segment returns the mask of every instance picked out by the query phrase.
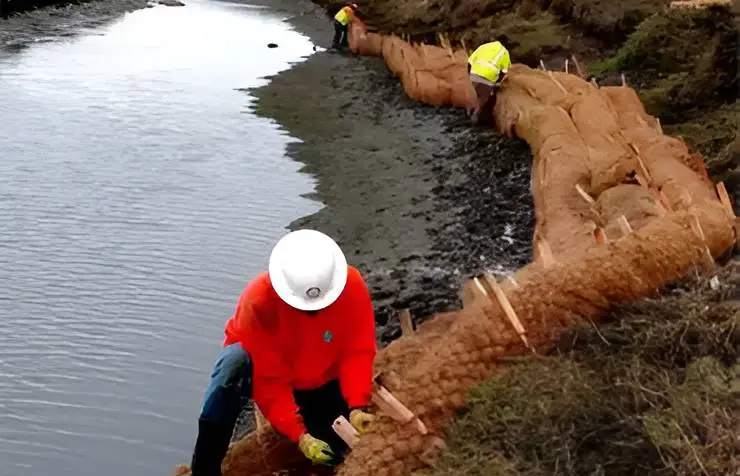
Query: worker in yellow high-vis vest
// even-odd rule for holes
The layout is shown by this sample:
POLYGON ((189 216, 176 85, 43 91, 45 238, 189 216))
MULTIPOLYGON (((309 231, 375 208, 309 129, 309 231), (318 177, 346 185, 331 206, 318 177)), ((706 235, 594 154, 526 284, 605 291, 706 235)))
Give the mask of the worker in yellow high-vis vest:
POLYGON ((353 4, 346 5, 339 10, 334 17, 334 24, 335 32, 332 44, 332 49, 341 49, 348 46, 348 27, 358 7, 357 3, 351 3, 353 4))
POLYGON ((477 98, 477 106, 467 112, 474 124, 478 122, 479 113, 488 103, 491 99, 495 99, 495 92, 503 80, 511 64, 509 52, 498 40, 480 45, 468 58, 468 70, 471 82, 476 92, 477 98))

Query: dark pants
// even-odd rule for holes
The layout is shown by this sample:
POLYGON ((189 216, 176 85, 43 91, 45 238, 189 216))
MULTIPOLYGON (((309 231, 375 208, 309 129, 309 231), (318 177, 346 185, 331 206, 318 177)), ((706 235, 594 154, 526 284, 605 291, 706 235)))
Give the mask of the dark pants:
MULTIPOLYGON (((226 453, 244 400, 252 397, 252 362, 248 353, 237 343, 223 348, 215 363, 203 401, 199 418, 199 430, 191 464, 192 476, 221 476, 221 464, 226 453)), ((349 409, 342 395, 338 381, 332 381, 319 388, 306 391, 294 391, 294 397, 308 432, 315 437, 328 443, 336 455, 335 465, 341 462, 348 448, 332 429, 332 423, 340 415, 348 417, 349 409)))
POLYGON ((343 25, 339 22, 335 20, 334 25, 335 33, 332 42, 332 48, 338 49, 348 47, 348 25, 343 25))

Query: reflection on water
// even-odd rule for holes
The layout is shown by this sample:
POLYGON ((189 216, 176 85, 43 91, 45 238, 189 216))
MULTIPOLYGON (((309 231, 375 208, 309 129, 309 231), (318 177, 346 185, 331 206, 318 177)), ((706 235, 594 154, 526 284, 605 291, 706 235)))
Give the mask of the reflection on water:
POLYGON ((282 153, 288 139, 274 124, 249 113, 249 96, 235 89, 261 84, 257 78, 282 70, 311 51, 311 44, 267 11, 219 2, 191 0, 185 8, 159 7, 136 12, 94 34, 43 44, 0 58, 0 457, 1 476, 99 475, 122 476, 163 474, 189 457, 202 390, 222 337, 222 328, 245 281, 263 268, 271 245, 292 219, 316 211, 316 204, 299 197, 313 186, 282 153), (280 49, 266 49, 268 41, 280 43, 280 49))

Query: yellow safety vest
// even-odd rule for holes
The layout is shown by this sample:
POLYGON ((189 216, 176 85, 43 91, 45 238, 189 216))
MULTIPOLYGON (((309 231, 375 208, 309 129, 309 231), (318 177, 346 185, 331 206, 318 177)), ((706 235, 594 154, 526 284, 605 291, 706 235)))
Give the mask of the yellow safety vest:
POLYGON ((510 56, 508 50, 498 41, 482 44, 470 55, 468 62, 471 66, 471 73, 480 76, 493 82, 498 80, 501 72, 506 72, 511 65, 510 56))
POLYGON ((350 22, 351 18, 351 12, 353 11, 351 7, 345 6, 335 15, 334 19, 342 25, 346 25, 350 22))

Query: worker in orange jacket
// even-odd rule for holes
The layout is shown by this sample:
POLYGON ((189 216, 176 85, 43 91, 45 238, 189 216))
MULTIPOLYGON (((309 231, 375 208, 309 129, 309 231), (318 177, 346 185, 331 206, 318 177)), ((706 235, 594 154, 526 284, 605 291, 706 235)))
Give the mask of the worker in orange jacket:
POLYGON ((224 346, 215 364, 200 413, 198 434, 191 464, 192 476, 221 476, 221 468, 244 397, 251 398, 274 428, 297 444, 306 457, 315 463, 333 465, 341 462, 348 448, 332 429, 332 422, 342 414, 360 433, 364 432, 374 417, 364 410, 371 400, 373 363, 377 351, 373 305, 366 285, 360 273, 348 263, 337 242, 321 232, 304 229, 289 233, 279 240, 271 252, 268 269, 249 283, 241 295, 234 313, 226 325, 224 346))

